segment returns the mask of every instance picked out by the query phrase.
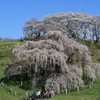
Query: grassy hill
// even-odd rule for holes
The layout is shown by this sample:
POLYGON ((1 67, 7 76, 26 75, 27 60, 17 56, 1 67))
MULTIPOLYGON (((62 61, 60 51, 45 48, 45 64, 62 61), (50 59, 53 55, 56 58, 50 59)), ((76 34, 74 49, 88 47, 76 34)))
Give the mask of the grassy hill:
MULTIPOLYGON (((14 47, 20 44, 20 42, 16 41, 0 41, 0 78, 2 79, 4 76, 3 72, 4 68, 8 65, 7 64, 12 62, 11 57, 12 52, 11 52, 14 47)), ((7 91, 9 90, 7 90, 3 87, 0 85, 0 100, 19 100, 9 92, 7 91)))
MULTIPOLYGON (((4 76, 3 71, 4 69, 7 65, 8 64, 13 62, 13 60, 11 60, 12 49, 17 46, 21 44, 22 44, 22 42, 16 41, 0 41, 0 100, 19 100, 24 97, 25 97, 25 94, 27 90, 29 94, 30 93, 33 91, 38 89, 39 88, 24 90, 26 89, 21 88, 20 84, 16 82, 17 83, 13 83, 6 87, 7 86, 3 86, 1 85, 2 83, 2 79, 4 76), (9 92, 9 89, 12 88, 12 93, 9 92), (15 92, 17 92, 17 96, 14 95, 15 92)), ((100 100, 100 79, 97 79, 92 88, 92 89, 87 88, 85 87, 80 89, 80 92, 78 92, 74 91, 67 94, 61 94, 57 95, 49 100, 100 100)), ((100 63, 100 55, 99 57, 100 51, 100 43, 96 44, 93 42, 87 41, 83 42, 85 41, 79 41, 82 43, 88 46, 89 48, 89 52, 90 50, 92 58, 93 62, 95 62, 100 63)))

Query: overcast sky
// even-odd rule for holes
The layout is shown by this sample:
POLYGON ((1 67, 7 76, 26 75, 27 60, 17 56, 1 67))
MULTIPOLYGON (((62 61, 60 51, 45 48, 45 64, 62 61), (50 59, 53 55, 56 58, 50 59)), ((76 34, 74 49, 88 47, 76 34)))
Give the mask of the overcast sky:
POLYGON ((51 14, 62 12, 80 12, 92 15, 99 15, 100 17, 100 0, 0 0, 0 37, 4 38, 19 39, 22 37, 23 37, 23 33, 22 29, 25 22, 26 21, 32 18, 42 19, 45 16, 51 14))

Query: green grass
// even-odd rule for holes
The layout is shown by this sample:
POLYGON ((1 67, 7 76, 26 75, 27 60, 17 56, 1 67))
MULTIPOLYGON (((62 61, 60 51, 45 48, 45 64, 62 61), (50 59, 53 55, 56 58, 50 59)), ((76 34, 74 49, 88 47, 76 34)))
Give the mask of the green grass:
POLYGON ((66 94, 63 94, 57 95, 49 100, 100 100, 100 79, 98 79, 94 84, 92 88, 90 89, 86 87, 87 88, 82 88, 81 87, 80 92, 76 92, 76 91, 66 94))
MULTIPOLYGON (((100 79, 97 79, 97 80, 94 84, 92 88, 93 89, 85 88, 85 87, 80 89, 80 92, 78 92, 74 91, 67 94, 59 94, 58 96, 58 94, 49 100, 100 100, 100 79)), ((4 68, 8 65, 7 64, 14 62, 11 59, 12 49, 18 45, 22 43, 21 42, 15 41, 0 41, 0 78, 3 78, 4 76, 3 72, 4 68), (3 56, 4 54, 4 58, 3 56)), ((5 87, 1 86, 1 82, 0 85, 0 100, 19 100, 24 97, 25 97, 25 94, 26 90, 21 88, 20 89, 20 84, 18 83, 11 84, 10 83, 9 88, 12 87, 12 90, 14 94, 15 91, 19 94, 17 96, 13 96, 15 95, 13 94, 8 91, 5 87)), ((91 52, 93 62, 95 62, 100 63, 100 59, 99 61, 100 57, 99 55, 100 53, 100 43, 97 44, 91 43, 88 41, 82 43, 86 45, 89 47, 89 51, 91 52)), ((27 90, 28 92, 29 93, 30 93, 35 90, 40 89, 38 88, 33 88, 35 89, 31 89, 27 90)))
MULTIPOLYGON (((12 58, 11 60, 12 49, 20 44, 23 44, 21 42, 17 41, 0 41, 0 78, 1 80, 4 76, 3 69, 4 71, 4 69, 8 64, 13 62, 12 58)), ((11 88, 12 88, 12 92, 14 93, 10 93, 5 87, 6 86, 1 86, 1 82, 0 85, 0 100, 21 100, 19 99, 25 97, 26 91, 28 91, 28 93, 30 93, 34 90, 37 90, 39 88, 27 90, 20 88, 21 86, 21 85, 17 83, 11 84, 8 86, 6 87, 11 88), (14 96, 15 90, 17 92, 17 96, 14 96)))
MULTIPOLYGON (((6 66, 13 61, 11 59, 12 49, 22 43, 18 42, 19 41, 0 41, 0 78, 3 78, 4 76, 4 75, 3 71, 6 66)), ((4 86, 3 88, 0 84, 0 100, 18 100, 19 97, 16 97, 9 92, 8 91, 4 86)), ((13 88, 13 91, 19 91, 23 93, 23 90, 18 87, 20 86, 16 85, 17 86, 8 86, 13 88)))

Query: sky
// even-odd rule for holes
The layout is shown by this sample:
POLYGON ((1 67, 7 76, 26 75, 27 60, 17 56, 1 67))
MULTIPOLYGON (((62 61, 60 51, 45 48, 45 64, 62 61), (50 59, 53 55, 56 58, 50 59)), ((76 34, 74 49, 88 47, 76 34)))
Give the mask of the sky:
POLYGON ((24 37, 23 33, 23 29, 22 31, 25 22, 28 20, 30 20, 32 18, 36 18, 40 20, 41 19, 45 16, 48 15, 63 12, 78 12, 87 13, 85 14, 100 16, 100 0, 0 0, 0 37, 4 38, 15 39, 21 39, 19 38, 24 37))

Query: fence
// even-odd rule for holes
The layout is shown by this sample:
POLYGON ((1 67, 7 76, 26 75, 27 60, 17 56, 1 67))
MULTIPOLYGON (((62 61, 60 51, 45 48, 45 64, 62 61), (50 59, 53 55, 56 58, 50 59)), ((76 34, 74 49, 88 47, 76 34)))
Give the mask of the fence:
POLYGON ((28 91, 27 91, 23 93, 18 91, 16 91, 10 86, 9 86, 3 82, 2 81, 1 86, 4 88, 14 96, 16 96, 20 98, 27 97, 32 93, 28 91))

